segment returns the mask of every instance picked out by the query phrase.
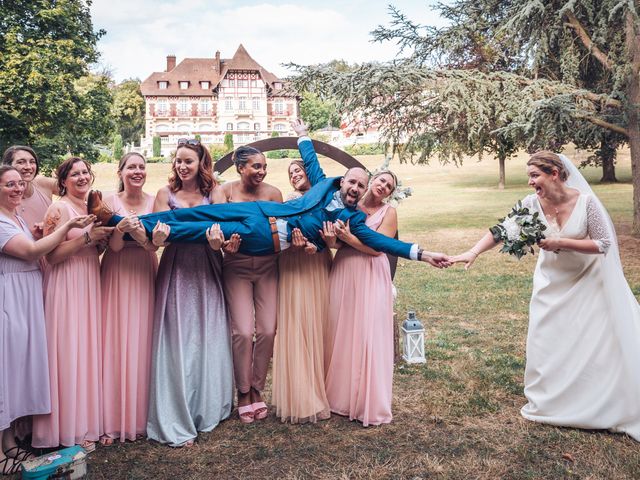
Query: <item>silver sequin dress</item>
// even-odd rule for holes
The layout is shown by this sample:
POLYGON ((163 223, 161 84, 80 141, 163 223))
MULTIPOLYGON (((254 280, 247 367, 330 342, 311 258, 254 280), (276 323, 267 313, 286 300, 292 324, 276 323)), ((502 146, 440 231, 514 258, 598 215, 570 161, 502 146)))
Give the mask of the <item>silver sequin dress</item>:
MULTIPOLYGON (((231 414, 233 402, 233 372, 230 336, 221 282, 221 256, 207 245, 193 244, 170 244, 163 252, 157 277, 153 337, 152 362, 149 398, 149 414, 147 424, 147 434, 150 439, 176 447, 194 439, 199 431, 210 431, 231 414)), ((172 195, 169 204, 172 209, 180 208, 172 195)), ((203 198, 203 204, 208 204, 208 198, 203 198)))

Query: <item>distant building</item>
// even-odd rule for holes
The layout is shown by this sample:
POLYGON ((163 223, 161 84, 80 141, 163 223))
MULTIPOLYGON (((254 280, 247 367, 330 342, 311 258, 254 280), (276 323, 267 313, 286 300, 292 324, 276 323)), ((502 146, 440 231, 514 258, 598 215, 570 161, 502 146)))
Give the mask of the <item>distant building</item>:
POLYGON ((166 72, 153 72, 141 85, 141 90, 146 102, 145 133, 140 146, 151 155, 153 136, 160 136, 163 156, 175 148, 178 138, 192 138, 199 135, 204 144, 222 144, 225 133, 233 133, 234 145, 248 143, 271 136, 274 131, 282 136, 292 134, 289 122, 299 116, 298 99, 296 95, 285 91, 284 82, 253 60, 241 44, 231 59, 221 59, 219 50, 213 58, 186 58, 176 65, 176 57, 172 55, 167 56, 166 72))

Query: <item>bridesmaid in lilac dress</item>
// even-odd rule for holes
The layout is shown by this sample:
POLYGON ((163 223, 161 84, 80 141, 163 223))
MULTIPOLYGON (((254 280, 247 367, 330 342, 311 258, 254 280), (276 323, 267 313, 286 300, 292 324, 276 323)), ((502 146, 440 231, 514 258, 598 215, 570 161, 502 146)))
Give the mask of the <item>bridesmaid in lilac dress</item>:
POLYGON ((105 203, 116 213, 124 217, 115 229, 103 258, 101 268, 103 347, 103 364, 104 434, 101 443, 108 445, 118 438, 122 442, 146 435, 151 345, 157 263, 156 249, 144 234, 138 241, 124 241, 124 233, 133 232, 138 222, 135 216, 149 213, 153 210, 154 197, 143 192, 146 176, 146 164, 143 156, 136 153, 126 153, 118 164, 119 192, 105 199, 105 203))
MULTIPOLYGON (((348 231, 348 227, 337 225, 336 230, 338 238, 348 245, 343 246, 335 256, 330 278, 329 325, 325 346, 329 360, 326 370, 326 389, 327 397, 332 412, 362 422, 364 426, 388 423, 392 421, 393 341, 393 297, 389 263, 386 255, 375 251, 364 245, 348 231)), ((397 214, 395 208, 383 202, 394 190, 397 183, 395 174, 384 170, 372 178, 368 191, 359 203, 358 208, 368 215, 366 226, 392 238, 397 230, 397 214)))
POLYGON ((25 221, 19 214, 22 196, 26 186, 19 173, 14 167, 3 165, 0 169, 0 312, 0 390, 0 474, 14 474, 20 469, 20 463, 31 455, 17 447, 10 425, 15 420, 24 416, 49 413, 51 409, 42 286, 42 276, 37 260, 57 246, 63 240, 70 229, 86 226, 93 220, 92 216, 78 217, 68 221, 50 236, 34 241, 25 221))
MULTIPOLYGON (((149 438, 175 447, 192 445, 199 432, 209 432, 230 415, 233 403, 233 372, 230 335, 221 282, 221 254, 207 245, 195 244, 170 244, 164 250, 157 275, 147 433, 149 438)), ((172 210, 223 201, 213 178, 211 158, 207 150, 197 140, 181 140, 178 145, 168 185, 159 191, 155 199, 154 211, 172 210)), ((159 237, 167 227, 159 223, 153 234, 154 243, 160 243, 167 237, 159 237)))

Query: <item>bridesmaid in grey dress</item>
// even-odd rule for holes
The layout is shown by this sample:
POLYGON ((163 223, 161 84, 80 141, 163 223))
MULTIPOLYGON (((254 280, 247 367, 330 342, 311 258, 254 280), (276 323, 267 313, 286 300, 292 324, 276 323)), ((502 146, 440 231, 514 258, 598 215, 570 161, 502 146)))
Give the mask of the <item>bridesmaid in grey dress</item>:
MULTIPOLYGON (((231 413, 233 402, 233 373, 230 336, 221 282, 221 254, 207 245, 185 244, 172 244, 165 247, 160 263, 157 277, 147 435, 151 439, 176 447, 192 445, 199 432, 212 430, 231 413)), ((178 145, 168 185, 159 190, 153 211, 171 210, 216 202, 217 189, 212 175, 212 163, 208 151, 195 140, 180 141, 178 145)), ((158 244, 158 232, 166 227, 160 223, 154 232, 154 244, 158 244)))
POLYGON ((42 285, 42 274, 37 260, 52 250, 62 241, 71 228, 82 228, 91 223, 95 216, 76 217, 45 238, 35 241, 25 221, 18 213, 26 186, 19 173, 13 166, 1 165, 0 173, 0 474, 12 474, 19 471, 21 462, 31 455, 16 445, 10 426, 13 421, 23 416, 49 413, 51 409, 42 285))

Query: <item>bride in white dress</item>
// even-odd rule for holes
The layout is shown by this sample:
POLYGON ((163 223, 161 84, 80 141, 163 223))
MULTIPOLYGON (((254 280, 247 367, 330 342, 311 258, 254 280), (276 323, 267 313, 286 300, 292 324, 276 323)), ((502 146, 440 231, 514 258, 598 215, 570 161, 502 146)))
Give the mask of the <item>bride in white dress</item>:
MULTIPOLYGON (((640 442, 640 308, 624 277, 613 224, 605 209, 577 169, 566 157, 549 152, 538 152, 531 157, 527 164, 529 183, 536 193, 528 196, 522 202, 532 213, 537 211, 547 226, 534 275, 526 353, 525 386, 524 392, 528 402, 521 410, 523 417, 534 421, 561 426, 624 432, 640 442)), ((470 268, 478 255, 497 245, 489 232, 468 251, 452 259, 470 268)))

